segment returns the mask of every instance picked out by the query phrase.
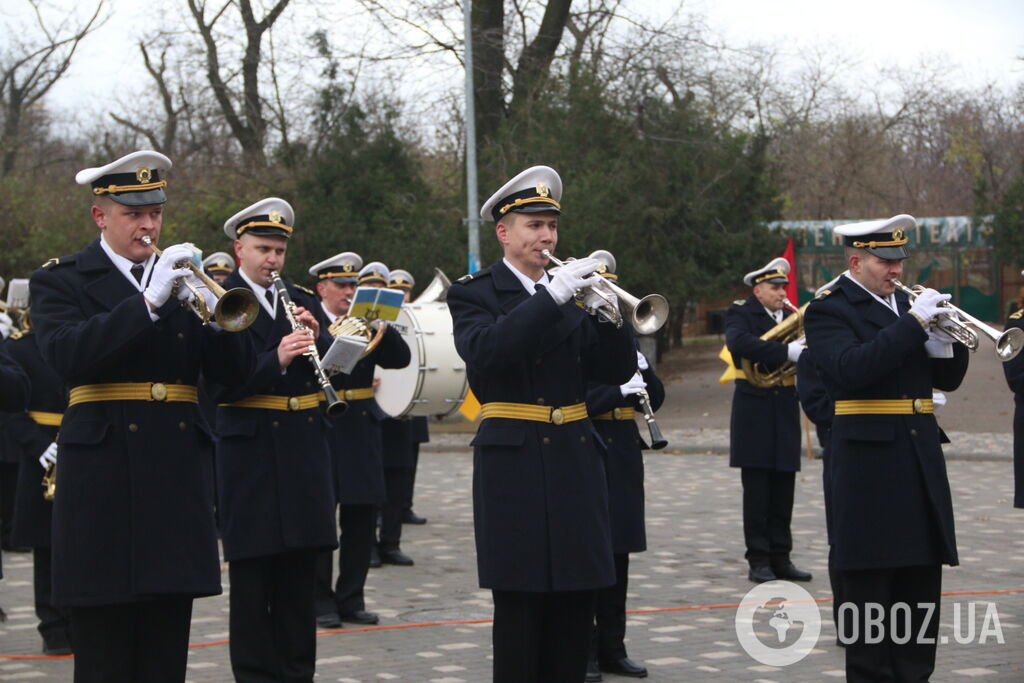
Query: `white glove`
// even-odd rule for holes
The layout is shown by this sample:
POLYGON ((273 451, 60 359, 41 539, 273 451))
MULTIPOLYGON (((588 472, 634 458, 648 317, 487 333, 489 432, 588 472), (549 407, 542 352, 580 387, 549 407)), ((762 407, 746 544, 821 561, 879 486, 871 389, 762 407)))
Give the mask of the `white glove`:
POLYGON ((943 311, 941 304, 951 299, 951 294, 943 294, 931 288, 926 288, 918 294, 909 312, 918 316, 927 323, 938 314, 943 311))
POLYGON ((190 247, 182 244, 168 247, 159 259, 153 269, 149 284, 144 292, 144 296, 154 307, 159 308, 165 304, 170 296, 176 279, 188 276, 191 272, 187 267, 175 268, 176 264, 180 261, 193 258, 194 250, 190 247))
POLYGON ((787 354, 789 360, 796 363, 801 354, 805 349, 803 342, 797 341, 788 343, 787 354))
POLYGON ((935 323, 929 330, 929 341, 933 341, 943 343, 954 343, 958 340, 943 329, 939 328, 938 323, 943 321, 943 324, 948 324, 944 321, 950 319, 950 312, 944 312, 938 314, 935 319, 935 323))
POLYGON ((16 330, 12 319, 6 313, 0 313, 0 334, 3 338, 7 338, 16 330))
POLYGON ((583 302, 584 308, 588 313, 595 314, 602 306, 607 306, 618 311, 618 298, 613 292, 604 292, 600 291, 596 288, 591 288, 586 291, 583 302))
POLYGON ((944 393, 938 392, 933 391, 932 397, 933 403, 934 408, 939 408, 947 404, 947 399, 944 393))
POLYGON ((57 443, 53 442, 46 449, 39 457, 38 460, 41 466, 46 470, 50 464, 56 464, 57 458, 58 447, 57 443))
POLYGON ((577 290, 583 289, 594 284, 600 276, 594 274, 599 266, 597 259, 585 258, 576 260, 570 261, 556 270, 547 288, 555 302, 560 305, 569 301, 574 295, 577 290))
POLYGON ((624 398, 631 395, 637 394, 646 388, 646 382, 644 381, 639 373, 634 373, 634 375, 624 384, 620 386, 620 393, 624 398))
POLYGON ((637 351, 637 364, 639 370, 648 370, 649 366, 648 362, 645 356, 639 351, 637 351))

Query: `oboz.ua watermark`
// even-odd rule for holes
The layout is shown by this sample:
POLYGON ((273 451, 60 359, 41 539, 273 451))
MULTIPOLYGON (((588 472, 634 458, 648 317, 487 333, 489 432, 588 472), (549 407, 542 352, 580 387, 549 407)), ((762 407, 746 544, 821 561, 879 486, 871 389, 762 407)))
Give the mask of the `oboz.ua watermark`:
MULTIPOLYGON (((887 638, 896 644, 905 644, 913 641, 920 644, 946 644, 952 641, 958 644, 1005 643, 996 603, 990 602, 950 603, 952 635, 937 635, 938 627, 936 605, 897 603, 887 607, 874 603, 858 604, 844 603, 839 609, 838 639, 845 644, 860 642, 876 644, 887 638)), ((818 604, 805 589, 788 581, 772 581, 755 586, 744 597, 736 612, 735 627, 739 643, 750 656, 760 663, 771 666, 786 666, 801 661, 816 646, 821 632, 821 618, 818 604)))

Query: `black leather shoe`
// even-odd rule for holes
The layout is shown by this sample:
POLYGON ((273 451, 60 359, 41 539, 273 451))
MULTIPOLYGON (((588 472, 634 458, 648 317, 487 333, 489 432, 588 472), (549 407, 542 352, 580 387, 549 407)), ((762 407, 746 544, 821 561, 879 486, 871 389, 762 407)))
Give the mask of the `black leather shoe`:
POLYGON ((371 568, 380 568, 382 565, 380 554, 376 545, 372 545, 371 549, 369 565, 367 565, 371 568))
POLYGON ((373 625, 379 623, 379 618, 378 614, 364 610, 359 610, 349 613, 341 613, 339 616, 341 621, 348 623, 367 625, 373 625))
POLYGON ((776 566, 771 569, 778 579, 794 581, 811 581, 812 577, 811 573, 799 569, 791 563, 776 566))
POLYGON ((778 578, 769 566, 756 566, 750 568, 748 575, 749 580, 755 583, 763 583, 775 580, 778 578))
POLYGON ((402 524, 423 525, 427 523, 427 518, 417 515, 415 512, 410 510, 405 513, 402 520, 402 524))
POLYGON ((342 622, 338 614, 333 612, 331 613, 324 614, 316 616, 316 623, 319 628, 338 628, 342 626, 342 622))
POLYGON ((605 672, 617 674, 623 676, 641 678, 649 676, 646 668, 638 664, 627 657, 622 658, 611 662, 600 662, 600 670, 605 672))
POLYGON ((400 566, 414 566, 414 560, 399 549, 398 548, 390 550, 379 550, 380 558, 382 563, 400 566))
POLYGON ((598 663, 595 659, 589 659, 585 679, 586 683, 597 683, 602 681, 603 679, 598 663))

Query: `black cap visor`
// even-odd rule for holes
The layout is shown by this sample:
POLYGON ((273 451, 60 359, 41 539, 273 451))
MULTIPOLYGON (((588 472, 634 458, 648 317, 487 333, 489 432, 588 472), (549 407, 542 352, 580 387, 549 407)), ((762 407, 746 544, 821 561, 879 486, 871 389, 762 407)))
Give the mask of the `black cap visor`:
POLYGON ((268 226, 254 226, 245 230, 241 235, 267 236, 272 237, 282 237, 286 239, 290 238, 290 233, 285 230, 268 226))
POLYGON ((863 247, 866 251, 884 260, 902 260, 908 258, 909 254, 904 246, 897 246, 893 247, 879 247, 871 248, 863 247))
POLYGON ((161 204, 166 203, 167 198, 163 188, 158 188, 150 190, 135 192, 109 193, 99 196, 105 196, 118 203, 127 206, 143 206, 161 204))

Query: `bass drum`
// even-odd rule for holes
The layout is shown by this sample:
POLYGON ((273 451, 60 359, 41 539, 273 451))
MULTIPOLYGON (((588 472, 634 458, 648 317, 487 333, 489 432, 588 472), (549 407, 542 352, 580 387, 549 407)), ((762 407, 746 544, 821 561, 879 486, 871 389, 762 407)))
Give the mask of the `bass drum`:
POLYGON ((384 412, 393 417, 420 416, 446 417, 456 413, 467 393, 468 385, 464 363, 456 351, 453 334, 453 323, 446 303, 442 302, 405 304, 392 325, 400 332, 411 350, 411 363, 403 369, 375 369, 375 375, 380 381, 375 394, 376 400, 384 412))

